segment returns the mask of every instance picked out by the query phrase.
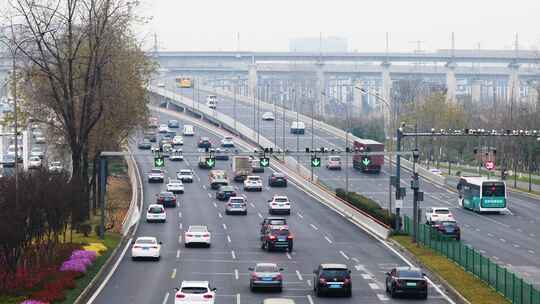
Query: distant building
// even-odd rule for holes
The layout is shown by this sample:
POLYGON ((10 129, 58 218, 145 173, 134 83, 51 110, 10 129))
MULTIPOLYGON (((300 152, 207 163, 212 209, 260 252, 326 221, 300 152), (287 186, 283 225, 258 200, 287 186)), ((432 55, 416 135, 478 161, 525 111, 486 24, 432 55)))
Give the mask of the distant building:
POLYGON ((332 36, 330 37, 324 37, 321 39, 318 37, 313 37, 295 38, 290 40, 289 45, 289 51, 294 52, 322 52, 326 53, 331 52, 348 52, 348 40, 345 38, 332 36))

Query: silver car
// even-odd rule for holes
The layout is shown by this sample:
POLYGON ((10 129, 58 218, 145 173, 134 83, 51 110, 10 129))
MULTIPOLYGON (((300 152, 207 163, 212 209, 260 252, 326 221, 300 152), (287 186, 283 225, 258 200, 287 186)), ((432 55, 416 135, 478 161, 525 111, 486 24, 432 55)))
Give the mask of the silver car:
POLYGON ((254 268, 252 267, 248 269, 251 271, 250 276, 250 290, 253 291, 257 288, 269 288, 276 289, 280 292, 282 291, 283 283, 283 276, 281 272, 283 269, 278 267, 276 263, 258 263, 254 268))
POLYGON ((238 214, 247 215, 247 205, 246 201, 244 197, 230 197, 228 201, 225 206, 225 212, 227 215, 234 214, 238 214))

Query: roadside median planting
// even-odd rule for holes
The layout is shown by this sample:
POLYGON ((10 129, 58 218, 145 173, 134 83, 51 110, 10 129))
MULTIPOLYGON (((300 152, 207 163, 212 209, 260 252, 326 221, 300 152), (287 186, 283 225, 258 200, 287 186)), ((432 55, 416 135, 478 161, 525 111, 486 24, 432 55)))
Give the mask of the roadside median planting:
POLYGON ((392 228, 394 228, 395 224, 395 214, 389 214, 388 210, 382 208, 381 206, 371 199, 364 196, 356 192, 347 192, 341 188, 336 188, 336 195, 340 198, 346 201, 355 207, 370 215, 370 216, 392 228))

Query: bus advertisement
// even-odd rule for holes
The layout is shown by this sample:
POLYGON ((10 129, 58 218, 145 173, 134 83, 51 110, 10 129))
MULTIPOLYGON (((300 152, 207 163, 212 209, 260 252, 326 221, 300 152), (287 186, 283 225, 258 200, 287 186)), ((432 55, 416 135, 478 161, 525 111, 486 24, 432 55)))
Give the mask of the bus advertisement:
POLYGON ((488 179, 483 177, 461 177, 458 183, 457 188, 459 195, 459 203, 463 208, 479 212, 497 212, 508 211, 506 186, 504 181, 488 179))
POLYGON ((367 172, 380 173, 382 167, 384 163, 384 155, 363 155, 359 153, 366 152, 384 152, 384 144, 373 140, 367 139, 361 139, 359 140, 355 140, 353 144, 353 148, 355 153, 353 156, 353 167, 363 172, 367 172))
POLYGON ((176 82, 179 87, 182 88, 192 88, 193 86, 193 81, 191 77, 181 76, 180 76, 176 78, 176 82))

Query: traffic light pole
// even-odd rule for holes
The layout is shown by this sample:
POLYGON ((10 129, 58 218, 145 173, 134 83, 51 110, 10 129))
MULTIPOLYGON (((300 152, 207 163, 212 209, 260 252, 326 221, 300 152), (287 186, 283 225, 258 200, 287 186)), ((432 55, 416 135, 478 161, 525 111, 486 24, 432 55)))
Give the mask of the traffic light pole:
POLYGON ((400 209, 397 205, 397 202, 401 200, 400 182, 401 178, 400 173, 401 175, 401 156, 399 152, 401 152, 402 129, 398 127, 397 132, 397 139, 396 144, 397 142, 396 152, 398 152, 396 155, 396 171, 395 188, 396 210, 395 225, 395 229, 398 233, 401 229, 400 209))

